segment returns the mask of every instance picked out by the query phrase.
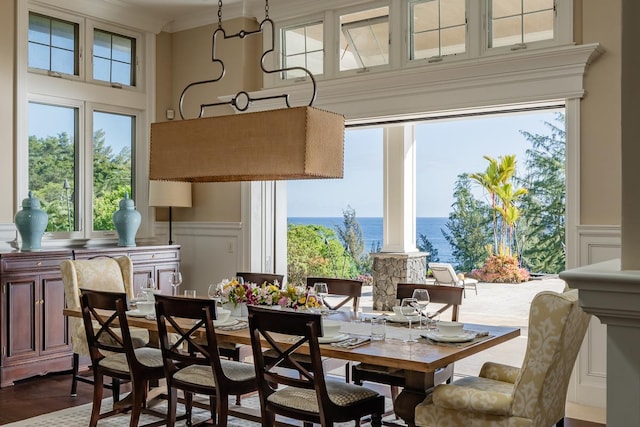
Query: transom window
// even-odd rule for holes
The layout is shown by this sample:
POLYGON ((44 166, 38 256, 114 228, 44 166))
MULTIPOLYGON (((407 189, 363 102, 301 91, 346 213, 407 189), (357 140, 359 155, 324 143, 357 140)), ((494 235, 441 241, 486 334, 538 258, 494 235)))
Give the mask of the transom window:
POLYGON ((466 21, 465 0, 420 0, 411 2, 410 7, 410 59, 439 58, 443 56, 464 53, 466 49, 466 21))
POLYGON ((78 46, 79 25, 75 23, 49 17, 34 13, 29 13, 28 43, 28 67, 45 70, 56 73, 79 75, 78 46))
POLYGON ((106 31, 95 29, 94 32, 93 55, 93 78, 96 80, 106 81, 112 83, 130 86, 135 86, 134 62, 135 58, 135 39, 106 31))
POLYGON ((555 0, 491 0, 489 4, 489 47, 495 48, 504 46, 521 45, 531 42, 554 39, 555 0))
POLYGON ((378 8, 344 15, 340 16, 340 71, 368 68, 388 64, 389 60, 389 7, 378 8))
MULTIPOLYGON (((306 24, 299 26, 286 28, 282 30, 282 62, 284 68, 291 67, 303 67, 309 70, 312 74, 317 75, 323 74, 324 62, 324 49, 323 45, 324 41, 323 26, 322 21, 310 24, 306 24)), ((300 78, 306 75, 301 69, 283 72, 283 79, 300 78)))

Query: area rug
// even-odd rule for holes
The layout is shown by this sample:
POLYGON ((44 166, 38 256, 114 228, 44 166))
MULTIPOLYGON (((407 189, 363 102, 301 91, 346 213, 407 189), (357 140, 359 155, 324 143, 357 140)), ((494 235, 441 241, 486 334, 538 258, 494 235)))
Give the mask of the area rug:
MULTIPOLYGON (((3 427, 86 427, 89 421, 91 412, 91 403, 79 406, 65 409, 5 425, 3 427)), ((129 414, 125 413, 103 419, 98 422, 98 427, 127 427, 129 424, 129 414)), ((256 427, 261 424, 233 417, 229 417, 228 427, 256 427)), ((194 423, 204 421, 210 418, 208 411, 194 407, 192 419, 194 423)), ((250 408, 259 408, 258 396, 242 397, 242 406, 250 408)), ((158 418, 148 415, 142 415, 139 424, 140 426, 160 420, 158 418)), ((103 401, 101 413, 108 412, 112 407, 112 402, 110 398, 103 401)), ((153 408, 161 412, 166 412, 166 403, 162 402, 153 408)), ((336 426, 354 426, 353 422, 349 423, 337 423, 336 426)), ((180 421, 175 424, 181 427, 186 425, 186 421, 180 421)), ((392 405, 389 398, 386 403, 387 409, 391 409, 392 405)), ((181 405, 178 405, 178 415, 183 414, 181 405)))

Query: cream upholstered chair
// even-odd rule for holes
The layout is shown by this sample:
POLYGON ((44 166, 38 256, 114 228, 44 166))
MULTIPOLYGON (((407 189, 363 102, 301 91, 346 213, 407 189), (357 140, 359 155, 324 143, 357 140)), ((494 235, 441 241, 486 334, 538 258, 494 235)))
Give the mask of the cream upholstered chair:
MULTIPOLYGON (((129 256, 115 258, 105 257, 99 257, 87 260, 65 260, 60 264, 65 293, 65 300, 67 308, 80 308, 80 288, 92 290, 119 292, 124 292, 130 300, 134 297, 133 265, 129 256)), ((77 388, 77 381, 93 383, 92 381, 78 375, 79 355, 88 356, 89 352, 86 339, 86 335, 82 319, 76 318, 69 318, 69 322, 73 351, 73 371, 71 395, 75 397, 77 388)), ((148 333, 143 330, 132 329, 132 336, 136 346, 144 346, 148 340, 148 333)), ((117 380, 114 380, 113 386, 114 400, 118 398, 117 380)))
POLYGON ((517 426, 548 427, 555 424, 562 425, 569 379, 581 344, 591 317, 579 307, 577 289, 562 294, 546 291, 538 293, 531 304, 527 347, 522 367, 518 368, 490 362, 484 364, 478 377, 466 377, 449 384, 438 385, 427 399, 416 407, 415 414, 416 425, 425 427, 446 426, 470 426, 513 427, 517 426))

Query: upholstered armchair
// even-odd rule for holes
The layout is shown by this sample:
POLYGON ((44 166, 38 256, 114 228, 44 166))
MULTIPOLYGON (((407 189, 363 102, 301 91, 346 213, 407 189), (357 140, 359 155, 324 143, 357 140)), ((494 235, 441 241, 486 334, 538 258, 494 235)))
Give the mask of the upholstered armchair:
MULTIPOLYGON (((130 300, 134 297, 133 264, 129 257, 112 258, 108 257, 100 257, 88 260, 65 260, 60 264, 65 293, 65 300, 67 308, 80 308, 80 288, 103 291, 125 292, 130 300)), ((76 395, 77 381, 90 382, 78 375, 79 355, 88 356, 89 352, 86 339, 86 335, 82 319, 76 318, 69 318, 69 322, 73 351, 73 365, 72 396, 76 395)), ((140 334, 145 334, 148 341, 148 333, 144 331, 138 331, 134 333, 136 341, 146 340, 140 334)), ((118 391, 113 389, 116 399, 118 391)))
POLYGON ((478 377, 466 377, 449 384, 438 385, 425 401, 418 405, 415 412, 416 425, 425 427, 446 426, 471 426, 512 427, 519 426, 548 427, 563 422, 566 396, 570 376, 580 347, 588 326, 590 317, 579 307, 577 289, 561 294, 547 291, 539 293, 531 303, 527 347, 522 367, 518 368, 490 362, 484 364, 478 377))

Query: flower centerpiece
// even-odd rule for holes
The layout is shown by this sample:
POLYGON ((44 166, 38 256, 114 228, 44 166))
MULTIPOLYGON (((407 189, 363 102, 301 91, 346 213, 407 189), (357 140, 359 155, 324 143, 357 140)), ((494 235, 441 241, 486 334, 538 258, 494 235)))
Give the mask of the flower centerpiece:
POLYGON ((287 286, 280 294, 280 298, 278 302, 279 305, 285 308, 290 308, 294 310, 308 308, 320 308, 321 304, 316 295, 304 286, 287 286))
POLYGON ((277 280, 274 284, 266 282, 259 286, 255 284, 251 291, 255 300, 255 304, 259 305, 268 306, 273 306, 279 303, 280 295, 280 288, 278 285, 277 280))
POLYGON ((221 299, 223 306, 231 311, 233 316, 239 316, 239 317, 248 315, 246 307, 247 304, 255 304, 256 300, 253 291, 254 284, 248 283, 241 283, 236 279, 230 280, 226 279, 221 282, 222 286, 221 299))

